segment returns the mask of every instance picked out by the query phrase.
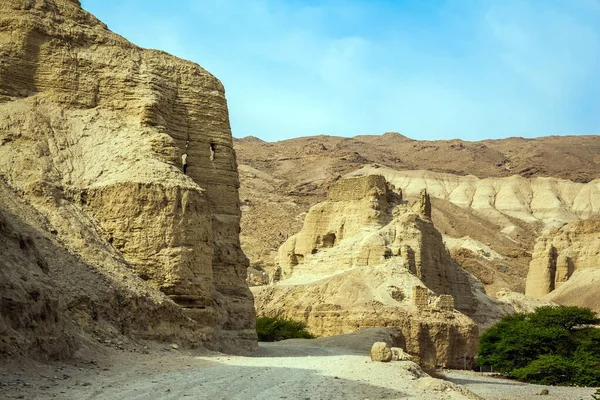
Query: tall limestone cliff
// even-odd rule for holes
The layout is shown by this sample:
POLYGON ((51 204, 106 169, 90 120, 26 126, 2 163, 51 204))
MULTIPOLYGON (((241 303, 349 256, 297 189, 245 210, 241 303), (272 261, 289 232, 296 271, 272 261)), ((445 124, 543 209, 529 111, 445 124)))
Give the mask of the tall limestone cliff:
POLYGON ((526 283, 526 294, 533 297, 541 297, 562 304, 576 305, 588 307, 600 312, 600 219, 574 221, 539 238, 535 246, 526 283))
MULTIPOLYGON (((247 260, 239 245, 239 184, 224 89, 217 79, 198 65, 155 50, 141 49, 108 30, 106 26, 84 10, 76 0, 4 0, 0 7, 0 173, 7 186, 32 213, 38 213, 64 248, 101 274, 135 272, 127 279, 135 281, 134 287, 148 287, 158 304, 176 303, 183 312, 179 325, 189 327, 191 337, 202 331, 203 342, 218 348, 255 346, 253 298, 245 283, 247 260), (182 172, 181 159, 187 154, 187 175, 182 172)), ((156 321, 143 326, 130 325, 148 337, 169 335, 162 322, 156 321)), ((53 278, 60 293, 59 273, 53 278)))
POLYGON ((470 358, 476 354, 477 326, 469 316, 479 320, 501 313, 504 306, 497 304, 483 293, 483 286, 452 260, 429 216, 429 201, 426 191, 414 205, 404 201, 401 194, 381 176, 372 175, 340 179, 330 189, 327 200, 312 207, 306 216, 302 230, 287 240, 279 249, 278 258, 281 280, 273 285, 253 287, 258 315, 278 315, 305 321, 309 330, 318 335, 331 335, 351 332, 370 327, 392 326, 400 328, 405 339, 406 349, 429 363, 463 368, 465 353, 470 358))

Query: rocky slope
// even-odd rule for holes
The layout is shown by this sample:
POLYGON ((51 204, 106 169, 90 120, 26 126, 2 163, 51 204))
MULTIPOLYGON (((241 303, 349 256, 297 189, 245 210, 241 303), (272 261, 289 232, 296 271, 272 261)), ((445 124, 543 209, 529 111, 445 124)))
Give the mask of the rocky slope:
POLYGON ((467 314, 484 327, 512 308, 508 305, 495 301, 484 294, 482 285, 459 266, 450 256, 442 241, 442 237, 431 222, 431 203, 426 191, 421 192, 418 200, 413 205, 402 199, 402 192, 387 183, 382 175, 368 175, 341 179, 331 186, 327 200, 312 207, 305 218, 303 228, 280 247, 277 260, 281 280, 274 285, 253 287, 258 314, 282 316, 305 321, 309 330, 315 334, 327 336, 351 332, 370 327, 393 326, 402 331, 403 347, 426 363, 434 365, 462 368, 467 357, 470 361, 475 354, 478 335, 477 326, 467 314))
POLYGON ((526 284, 526 294, 535 297, 539 297, 561 303, 590 307, 600 313, 600 219, 576 221, 572 222, 539 238, 535 245, 526 284))
POLYGON ((242 246, 251 259, 252 268, 251 282, 256 284, 268 280, 259 270, 272 274, 277 249, 288 236, 300 230, 303 217, 310 207, 324 199, 326 190, 340 175, 381 174, 403 191, 406 199, 414 201, 422 187, 427 189, 432 201, 432 218, 455 259, 484 283, 488 293, 494 295, 505 288, 521 292, 525 291, 525 280, 535 240, 543 233, 570 221, 596 217, 599 213, 599 181, 598 156, 600 148, 600 136, 552 137, 533 139, 511 138, 497 141, 467 142, 458 140, 429 142, 412 140, 397 134, 390 133, 380 136, 359 136, 352 138, 317 136, 272 143, 263 142, 255 138, 245 138, 234 141, 240 162, 242 209, 242 246), (272 216, 278 223, 270 224, 267 216, 272 216), (576 155, 582 160, 578 164, 576 155))
MULTIPOLYGON (((218 348, 253 348, 256 342, 252 297, 245 283, 247 260, 239 245, 239 183, 223 86, 216 78, 197 65, 158 51, 141 49, 108 30, 105 25, 83 10, 77 0, 6 0, 0 6, 0 170, 4 183, 0 206, 4 216, 3 235, 11 238, 3 251, 16 256, 3 269, 8 296, 3 295, 1 308, 4 334, 16 340, 27 326, 10 318, 15 310, 28 308, 39 297, 58 324, 72 322, 89 334, 98 316, 116 304, 114 311, 107 317, 104 331, 131 332, 141 337, 165 339, 170 337, 218 348), (16 283, 37 259, 44 265, 30 285, 43 287, 39 295, 31 295, 29 286, 16 283), (17 252, 18 233, 24 215, 37 215, 26 223, 33 232, 17 252), (89 270, 100 278, 96 285, 71 281, 76 276, 88 280, 89 270), (38 249, 54 245, 59 263, 49 260, 50 254, 38 249), (187 154, 187 174, 182 173, 181 156, 187 154), (86 311, 78 306, 86 302, 86 311)), ((42 348, 31 345, 6 347, 1 352, 36 352, 42 348)), ((69 341, 56 338, 61 344, 47 353, 60 354, 69 341)), ((49 333, 56 329, 51 321, 46 322, 49 333)))

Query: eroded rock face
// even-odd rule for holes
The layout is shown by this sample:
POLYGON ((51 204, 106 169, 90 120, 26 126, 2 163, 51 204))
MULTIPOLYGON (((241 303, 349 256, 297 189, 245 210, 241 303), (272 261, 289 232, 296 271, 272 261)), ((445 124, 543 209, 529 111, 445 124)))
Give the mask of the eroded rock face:
POLYGON ((342 179, 333 185, 326 201, 313 206, 308 213, 302 230, 287 240, 279 249, 278 260, 283 279, 275 285, 253 288, 257 312, 262 315, 280 316, 305 321, 309 330, 316 335, 327 336, 353 332, 372 327, 397 327, 403 338, 402 346, 426 364, 464 368, 465 354, 468 362, 475 356, 478 333, 477 325, 466 315, 483 316, 489 304, 481 300, 486 298, 481 285, 451 259, 439 233, 429 218, 411 210, 414 208, 427 214, 427 194, 413 206, 402 199, 401 194, 382 177, 373 175, 342 179), (421 287, 421 291, 412 289, 421 287))
POLYGON ((223 86, 217 79, 199 66, 159 51, 142 49, 107 30, 106 26, 81 8, 78 2, 63 0, 44 0, 32 3, 24 0, 6 0, 0 6, 0 142, 0 170, 8 185, 47 218, 65 246, 88 262, 101 265, 108 259, 134 270, 140 278, 182 307, 213 344, 255 346, 253 299, 245 281, 248 262, 239 245, 239 184, 223 86), (187 175, 182 173, 181 158, 187 154, 187 175))
POLYGON ((526 282, 526 294, 535 297, 540 297, 560 303, 584 306, 600 311, 600 295, 598 283, 600 278, 600 220, 582 220, 569 223, 557 230, 543 236, 536 243, 526 282))
POLYGON ((76 347, 76 343, 71 323, 65 316, 66 305, 48 276, 48 266, 36 244, 34 238, 15 225, 8 213, 0 211, 0 283, 0 292, 2 296, 0 300, 0 356, 16 356, 21 348, 33 353, 43 354, 51 358, 63 358, 72 355, 76 347))
MULTIPOLYGON (((576 220, 592 218, 600 214, 600 205, 595 199, 600 198, 600 180, 596 179, 584 184, 556 178, 526 178, 519 176, 500 178, 487 178, 481 179, 471 175, 463 176, 425 171, 398 171, 384 167, 376 168, 366 166, 352 173, 357 175, 378 174, 383 176, 396 187, 401 189, 406 196, 429 196, 433 198, 447 200, 460 207, 473 209, 479 216, 496 223, 504 228, 516 229, 514 219, 530 223, 540 223, 551 226, 559 225, 576 220), (424 187, 426 192, 422 193, 424 187)), ((511 235, 508 229, 506 234, 511 235)))
MULTIPOLYGON (((289 238, 279 249, 278 260, 284 279, 302 275, 326 275, 359 266, 377 266, 388 262, 401 263, 430 289, 439 294, 449 294, 455 297, 457 310, 469 312, 476 309, 476 301, 471 291, 470 276, 451 259, 439 233, 427 216, 415 213, 394 187, 387 184, 384 176, 370 175, 343 179, 333 185, 327 201, 313 206, 306 217, 303 229, 296 235, 289 238)), ((417 202, 415 208, 426 210, 427 196, 425 191, 422 202, 417 202)))

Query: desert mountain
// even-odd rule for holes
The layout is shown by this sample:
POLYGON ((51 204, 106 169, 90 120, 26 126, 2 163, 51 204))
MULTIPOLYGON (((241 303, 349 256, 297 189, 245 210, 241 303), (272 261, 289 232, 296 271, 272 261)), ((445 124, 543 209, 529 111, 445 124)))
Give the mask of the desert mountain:
POLYGON ((240 165, 242 210, 242 247, 251 260, 250 279, 253 284, 265 282, 276 268, 276 252, 285 239, 300 230, 305 214, 312 205, 324 200, 328 188, 342 176, 380 174, 401 191, 407 200, 414 201, 425 187, 432 198, 432 217, 454 259, 483 282, 488 293, 494 295, 505 288, 523 293, 534 244, 538 237, 569 222, 596 217, 600 212, 600 148, 600 136, 547 137, 534 139, 513 138, 478 142, 451 141, 416 141, 395 133, 388 133, 381 136, 359 136, 352 138, 321 136, 301 138, 271 143, 250 137, 234 141, 240 165))
POLYGON ((247 259, 239 247, 239 183, 224 90, 220 81, 196 64, 153 50, 141 49, 108 30, 105 25, 83 10, 77 0, 4 0, 0 7, 0 226, 2 260, 0 312, 0 353, 66 356, 78 345, 74 337, 105 339, 121 334, 221 348, 255 348, 253 298, 245 282, 247 259), (182 170, 182 155, 187 155, 187 175, 182 170))

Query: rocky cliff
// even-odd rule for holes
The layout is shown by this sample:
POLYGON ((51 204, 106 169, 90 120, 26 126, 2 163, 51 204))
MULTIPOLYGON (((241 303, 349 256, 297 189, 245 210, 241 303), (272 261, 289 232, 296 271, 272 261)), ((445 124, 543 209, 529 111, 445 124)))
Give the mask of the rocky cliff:
POLYGON ((505 235, 509 236, 519 230, 514 224, 514 220, 530 223, 540 223, 551 228, 563 225, 568 222, 600 215, 600 178, 586 183, 580 183, 558 178, 527 178, 519 176, 500 178, 478 178, 474 176, 463 176, 425 171, 399 171, 383 167, 365 166, 350 175, 361 175, 376 174, 384 176, 388 181, 404 191, 407 196, 417 196, 422 188, 426 188, 431 197, 448 201, 462 208, 468 208, 474 211, 480 216, 503 227, 505 235))
POLYGON ((600 216, 600 209, 596 199, 600 198, 600 183, 585 170, 595 171, 594 164, 580 164, 577 173, 589 176, 586 182, 576 182, 561 178, 564 165, 556 159, 562 157, 570 164, 572 149, 578 149, 585 160, 594 160, 599 137, 540 138, 535 140, 509 139, 492 143, 501 146, 507 154, 519 155, 521 163, 527 161, 524 152, 508 144, 519 144, 546 155, 558 163, 537 168, 539 173, 499 177, 511 171, 504 170, 493 172, 490 158, 483 152, 480 159, 470 157, 480 144, 472 143, 415 141, 392 134, 348 139, 323 136, 268 144, 249 137, 235 142, 241 157, 240 171, 242 182, 241 194, 243 199, 242 244, 254 267, 253 284, 266 281, 265 274, 272 274, 275 265, 276 251, 286 237, 300 230, 305 214, 311 206, 326 198, 324 192, 341 176, 380 174, 402 191, 406 200, 414 201, 419 198, 421 189, 426 188, 431 200, 432 217, 454 259, 484 283, 487 292, 493 296, 505 289, 520 292, 525 292, 525 280, 535 241, 542 233, 572 221, 600 216), (462 175, 422 170, 402 170, 403 160, 421 155, 416 165, 439 170, 445 167, 444 151, 453 154, 463 167, 462 173, 469 172, 473 175, 462 175), (551 167, 555 177, 543 177, 540 171, 551 167), (353 157, 343 152, 355 149, 361 157, 353 157), (397 160, 391 159, 390 152, 397 154, 397 160), (269 224, 270 216, 278 223, 269 224), (318 142, 327 149, 319 150, 318 142), (274 156, 266 160, 266 152, 274 156))
POLYGON ((419 200, 412 204, 402 199, 402 193, 381 176, 370 175, 342 179, 331 186, 327 200, 312 207, 306 216, 302 230, 287 240, 279 249, 278 260, 281 281, 271 286, 254 288, 257 312, 266 315, 280 315, 306 321, 309 330, 318 335, 331 335, 351 332, 370 327, 392 326, 399 327, 403 333, 407 350, 436 365, 463 367, 465 354, 471 357, 476 353, 477 327, 468 315, 485 324, 510 308, 493 301, 485 295, 481 284, 460 267, 451 257, 430 218, 429 212, 431 208, 427 192, 423 191, 419 200))
POLYGON ((570 223, 539 238, 535 246, 526 283, 526 295, 543 298, 562 304, 576 305, 590 307, 596 311, 600 311, 600 219, 575 221, 570 223))
MULTIPOLYGON (((501 193, 498 204, 512 201, 509 196, 517 180, 509 177, 516 176, 533 183, 539 178, 556 178, 545 180, 550 188, 557 182, 589 183, 600 176, 600 135, 552 136, 529 139, 514 137, 505 139, 470 142, 459 140, 414 140, 397 133, 390 132, 382 135, 363 135, 350 138, 321 135, 268 143, 252 136, 234 140, 240 166, 242 209, 242 246, 257 271, 255 284, 265 280, 261 270, 268 271, 274 267, 274 259, 278 248, 288 235, 294 234, 301 228, 304 215, 312 205, 324 200, 329 187, 337 178, 367 166, 391 170, 401 174, 404 170, 413 173, 408 179, 415 183, 416 194, 407 192, 406 197, 416 196, 421 188, 428 187, 432 200, 432 213, 438 229, 448 237, 477 241, 464 248, 451 248, 452 253, 462 265, 484 282, 488 291, 493 294, 505 287, 522 292, 534 241, 540 233, 537 218, 527 222, 515 220, 507 226, 505 218, 501 226, 467 207, 459 207, 447 200, 436 197, 435 187, 454 187, 457 180, 467 177, 473 185, 488 178, 511 178, 487 180, 494 183, 490 193, 501 193), (492 260, 478 255, 482 243, 505 258, 492 260), (418 177, 429 180, 428 185, 416 184, 418 177), (499 231, 507 227, 508 237, 499 231), (508 183, 507 191, 501 188, 508 183)), ((529 191, 517 190, 514 194, 521 196, 529 191)), ((523 204, 523 199, 516 198, 514 202, 523 204)), ((472 186, 468 184, 458 191, 472 186)), ((468 192, 464 199, 471 198, 468 192)))
MULTIPOLYGON (((134 292, 141 302, 145 291, 152 291, 158 308, 173 301, 185 313, 175 325, 188 326, 192 343, 202 331, 202 342, 217 348, 255 346, 253 299, 245 283, 247 260, 239 245, 239 205, 237 168, 223 86, 217 79, 199 66, 158 51, 141 49, 108 30, 105 25, 83 10, 77 1, 63 0, 6 0, 0 7, 0 172, 9 190, 48 222, 45 228, 54 235, 59 246, 102 275, 108 272, 127 275, 133 282, 134 292), (181 160, 187 154, 187 173, 183 174, 181 160)), ((137 326, 132 320, 128 327, 147 337, 170 335, 164 323, 158 320, 137 326)), ((60 264, 51 274, 50 283, 61 280, 60 264)), ((136 307, 125 306, 123 312, 137 313, 136 307)))

